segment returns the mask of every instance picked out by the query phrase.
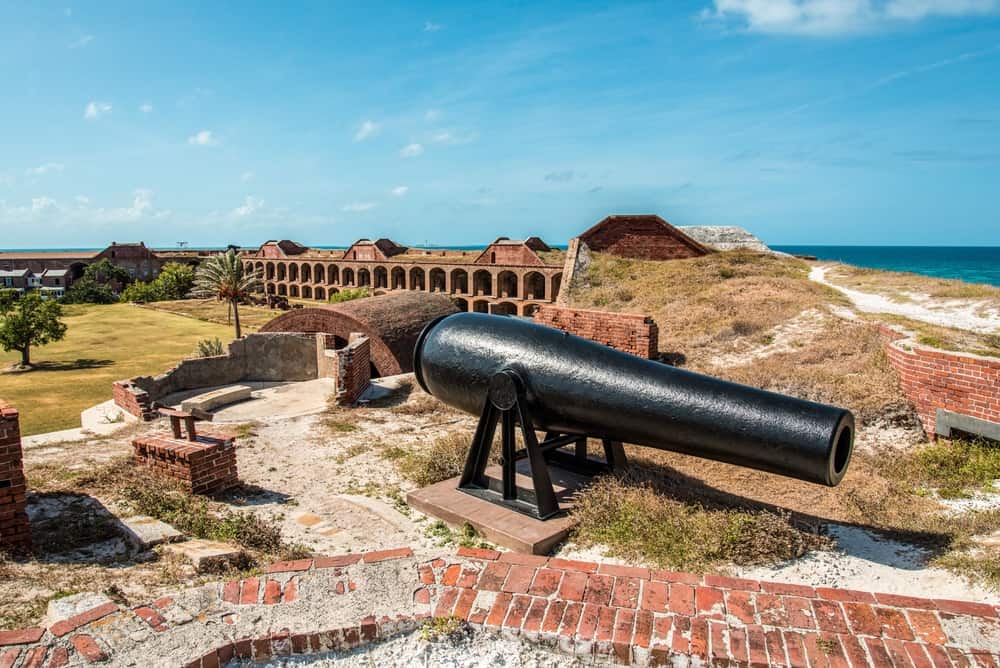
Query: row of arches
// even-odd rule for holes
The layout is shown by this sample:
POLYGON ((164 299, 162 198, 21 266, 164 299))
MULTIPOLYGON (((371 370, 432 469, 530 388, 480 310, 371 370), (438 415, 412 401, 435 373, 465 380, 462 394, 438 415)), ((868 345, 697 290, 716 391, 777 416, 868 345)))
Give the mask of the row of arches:
MULTIPOLYGON (((562 273, 558 272, 548 276, 539 271, 529 270, 520 275, 516 271, 506 270, 495 273, 485 269, 475 270, 471 274, 464 268, 445 269, 437 266, 427 271, 421 267, 406 268, 401 266, 342 267, 336 265, 262 262, 246 262, 247 268, 259 271, 266 283, 311 284, 309 292, 315 294, 318 289, 325 295, 329 292, 329 286, 350 287, 368 287, 372 289, 442 292, 452 294, 526 300, 555 301, 561 287, 562 273)), ((295 292, 305 292, 304 285, 295 292)))

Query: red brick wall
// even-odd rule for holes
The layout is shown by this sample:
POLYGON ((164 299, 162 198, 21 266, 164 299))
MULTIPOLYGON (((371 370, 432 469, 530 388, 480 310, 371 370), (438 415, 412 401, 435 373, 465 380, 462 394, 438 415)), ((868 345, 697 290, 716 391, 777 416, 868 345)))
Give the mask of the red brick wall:
POLYGON ((1000 424, 1000 361, 969 354, 954 353, 926 348, 913 343, 906 336, 887 327, 879 326, 886 341, 886 354, 899 375, 902 390, 915 408, 926 433, 933 438, 935 433, 936 412, 938 408, 1000 424))
POLYGON ((593 310, 576 309, 546 304, 539 308, 534 317, 534 322, 568 332, 647 359, 652 359, 658 356, 658 327, 650 317, 639 314, 615 313, 593 310))
POLYGON ((26 482, 23 472, 22 447, 19 426, 19 414, 15 408, 0 400, 0 552, 23 552, 31 549, 31 538, 29 522, 26 512, 26 482))
POLYGON ((359 334, 351 334, 349 345, 337 351, 334 375, 337 381, 336 400, 339 405, 353 405, 369 387, 371 376, 371 352, 370 341, 366 336, 359 334))
POLYGON ((695 242, 688 240, 685 235, 655 216, 615 216, 607 219, 579 237, 591 250, 629 258, 652 260, 665 260, 698 257, 706 254, 706 250, 702 248, 695 242))
POLYGON ((113 400, 117 406, 142 420, 148 421, 154 419, 157 415, 152 406, 152 402, 148 393, 127 380, 113 382, 113 400))
POLYGON ((513 245, 505 244, 492 244, 484 251, 476 261, 476 264, 521 265, 536 265, 540 266, 544 264, 536 253, 524 244, 513 245))
POLYGON ((158 432, 133 440, 133 463, 138 466, 144 466, 163 475, 182 481, 192 493, 210 495, 229 489, 239 484, 234 437, 212 432, 200 432, 196 442, 176 439, 168 432, 158 432))

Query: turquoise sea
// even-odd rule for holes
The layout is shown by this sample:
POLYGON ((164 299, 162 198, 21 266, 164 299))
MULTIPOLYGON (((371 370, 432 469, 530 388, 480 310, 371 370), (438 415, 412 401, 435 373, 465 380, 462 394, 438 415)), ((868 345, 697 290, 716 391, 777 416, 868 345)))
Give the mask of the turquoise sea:
POLYGON ((985 283, 1000 286, 1000 247, 916 246, 829 246, 773 245, 773 249, 793 254, 816 256, 819 260, 838 261, 858 266, 893 271, 917 273, 935 277, 957 279, 974 283, 985 283))

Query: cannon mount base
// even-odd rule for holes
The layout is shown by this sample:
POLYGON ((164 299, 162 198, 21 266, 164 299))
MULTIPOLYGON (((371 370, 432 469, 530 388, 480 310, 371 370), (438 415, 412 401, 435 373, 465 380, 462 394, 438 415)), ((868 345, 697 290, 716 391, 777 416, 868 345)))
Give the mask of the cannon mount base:
POLYGON ((561 511, 548 468, 551 463, 574 473, 590 476, 609 471, 622 472, 628 464, 621 442, 602 438, 605 457, 604 462, 587 456, 587 435, 547 432, 543 441, 538 441, 525 396, 525 384, 516 371, 508 369, 494 375, 490 382, 488 394, 459 483, 460 490, 476 497, 541 520, 560 515, 561 511), (501 429, 501 479, 487 477, 486 472, 498 423, 501 429), (533 490, 516 486, 516 466, 519 459, 528 459, 533 490), (516 430, 519 425, 525 448, 517 450, 516 430), (571 445, 575 448, 572 453, 562 449, 571 445))

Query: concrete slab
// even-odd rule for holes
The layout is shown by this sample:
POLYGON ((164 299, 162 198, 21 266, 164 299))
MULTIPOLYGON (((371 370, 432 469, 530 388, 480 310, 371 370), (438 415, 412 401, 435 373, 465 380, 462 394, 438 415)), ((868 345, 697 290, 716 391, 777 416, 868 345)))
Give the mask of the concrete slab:
MULTIPOLYGON (((566 538, 576 522, 567 512, 553 518, 542 521, 462 492, 458 488, 458 476, 409 493, 406 498, 408 504, 426 514, 456 526, 468 523, 489 541, 515 551, 539 555, 546 554, 566 538)), ((572 510, 572 494, 589 482, 589 478, 554 467, 549 468, 560 507, 563 511, 572 510)), ((527 463, 522 461, 517 478, 517 486, 531 489, 531 479, 527 474, 527 463)), ((487 477, 501 479, 501 467, 495 466, 487 469, 487 477)))
MULTIPOLYGON (((286 383, 244 381, 238 385, 251 387, 251 399, 220 407, 213 414, 213 424, 239 423, 296 417, 319 413, 328 409, 328 400, 336 389, 336 381, 330 377, 307 381, 286 383)), ((199 394, 223 388, 217 387, 170 395, 162 400, 164 404, 179 407, 183 401, 199 394)))
POLYGON ((252 389, 246 385, 231 385, 222 388, 200 394, 181 402, 181 410, 187 412, 195 410, 209 411, 232 404, 251 399, 252 389))
POLYGON ((214 570, 236 560, 242 550, 238 547, 224 542, 201 539, 194 539, 185 542, 169 544, 164 547, 167 551, 181 556, 189 560, 199 572, 214 570))
POLYGON ((134 516, 119 520, 123 536, 138 549, 147 550, 159 544, 177 542, 184 540, 184 535, 171 526, 154 518, 146 516, 134 516))
POLYGON ((84 592, 49 601, 45 621, 45 626, 50 626, 60 621, 66 620, 79 614, 113 601, 103 593, 89 592, 84 592))

